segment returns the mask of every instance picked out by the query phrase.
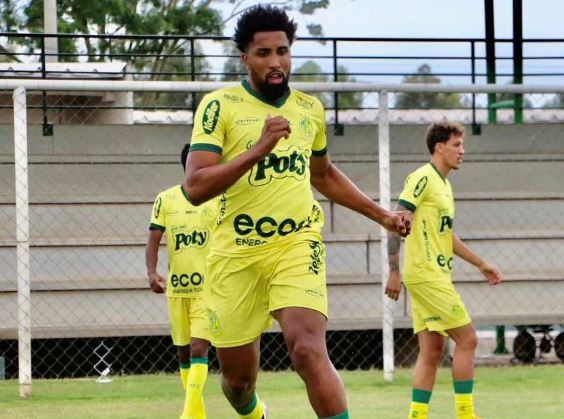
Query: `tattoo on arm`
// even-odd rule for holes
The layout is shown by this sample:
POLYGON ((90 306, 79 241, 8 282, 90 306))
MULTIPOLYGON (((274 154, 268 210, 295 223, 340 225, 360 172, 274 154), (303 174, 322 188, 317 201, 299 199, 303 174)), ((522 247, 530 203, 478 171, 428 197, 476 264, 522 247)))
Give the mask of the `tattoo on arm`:
MULTIPOLYGON (((388 233, 388 260, 389 268, 390 272, 399 272, 400 251, 401 245, 401 239, 399 235, 392 233, 388 233)), ((395 211, 403 211, 408 209, 399 203, 395 211)))

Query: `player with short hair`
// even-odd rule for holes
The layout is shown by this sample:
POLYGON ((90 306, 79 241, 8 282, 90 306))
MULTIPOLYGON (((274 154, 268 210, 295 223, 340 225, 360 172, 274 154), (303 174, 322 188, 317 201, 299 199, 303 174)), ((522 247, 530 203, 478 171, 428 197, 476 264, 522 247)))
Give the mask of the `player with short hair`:
MULTIPOLYGON (((204 284, 206 277, 206 258, 209 252, 211 231, 214 225, 217 204, 214 200, 198 207, 190 204, 183 185, 179 184, 159 193, 153 204, 146 254, 147 273, 151 289, 156 293, 166 293, 173 344, 177 347, 182 383, 186 393, 184 409, 181 419, 206 419, 206 414, 202 393, 207 377, 210 340, 206 307, 203 300, 204 284), (166 233, 168 259, 168 280, 157 273, 158 251, 162 236, 166 233)), ((185 169, 189 146, 185 144, 181 153, 181 165, 185 169)))
MULTIPOLYGON (((474 357, 477 339, 470 317, 452 282, 453 256, 457 255, 478 268, 491 285, 498 284, 503 278, 497 268, 481 258, 465 245, 453 231, 455 209, 452 189, 447 177, 451 170, 457 170, 461 165, 464 154, 464 129, 459 123, 433 123, 427 130, 426 141, 432 160, 406 177, 404 188, 399 198, 398 210, 408 210, 413 213, 411 234, 406 239, 403 268, 403 281, 412 303, 413 328, 419 343, 419 353, 414 371, 412 400, 409 418, 425 419, 438 367, 443 353, 445 337, 449 336, 455 343, 452 370, 454 385, 456 418, 469 419, 475 418, 472 396, 474 371, 474 357)), ((388 247, 390 273, 385 292, 391 299, 398 300, 402 280, 399 269, 400 237, 390 233, 388 247)))
POLYGON ((222 373, 222 388, 227 398, 241 418, 258 419, 267 415, 255 391, 259 363, 261 334, 271 326, 273 316, 280 324, 293 366, 305 383, 311 405, 320 418, 349 418, 343 385, 328 356, 325 338, 328 309, 325 264, 325 249, 321 236, 323 213, 320 205, 313 197, 311 185, 328 198, 361 213, 391 230, 404 235, 409 233, 409 222, 402 213, 392 213, 381 208, 363 193, 330 162, 327 151, 324 109, 318 99, 288 87, 291 63, 290 47, 295 37, 296 25, 281 8, 259 5, 248 9, 238 20, 234 38, 249 76, 240 85, 215 91, 204 97, 195 114, 188 168, 184 185, 192 202, 197 205, 220 194, 219 214, 209 258, 209 312, 212 343, 216 347, 222 373))

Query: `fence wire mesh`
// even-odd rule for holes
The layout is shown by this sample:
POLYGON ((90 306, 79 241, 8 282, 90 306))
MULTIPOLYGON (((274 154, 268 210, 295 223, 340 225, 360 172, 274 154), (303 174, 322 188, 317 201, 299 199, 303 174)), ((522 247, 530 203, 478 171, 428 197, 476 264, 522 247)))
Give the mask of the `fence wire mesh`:
MULTIPOLYGON (((144 255, 151 205, 156 194, 183 179, 178 152, 190 136, 191 111, 135 109, 133 93, 95 92, 48 92, 45 101, 41 92, 28 92, 28 122, 31 270, 32 367, 34 377, 62 377, 100 374, 101 367, 109 366, 117 374, 175 370, 177 365, 169 336, 165 297, 150 292, 146 278, 144 255), (53 135, 44 136, 44 119, 53 124, 53 135)), ((513 124, 513 110, 497 110, 497 124, 488 123, 488 110, 477 109, 474 128, 471 108, 421 109, 398 107, 398 94, 389 93, 391 193, 394 208, 406 175, 429 159, 423 139, 427 123, 446 119, 464 122, 467 127, 465 163, 451 178, 457 205, 455 231, 476 251, 500 267, 506 279, 504 285, 490 289, 473 267, 457 260, 453 278, 482 336, 478 357, 490 358, 494 351, 503 352, 495 326, 507 325, 505 347, 512 353, 515 336, 527 336, 528 347, 508 355, 522 361, 556 358, 554 339, 564 324, 563 298, 564 198, 560 180, 564 178, 564 149, 560 110, 547 107, 558 95, 525 95, 530 107, 524 111, 524 124, 513 124), (550 340, 552 346, 544 352, 537 348, 542 337, 550 340), (531 360, 529 336, 536 340, 531 360), (553 330, 531 327, 526 326, 549 325, 553 330)), ((328 346, 336 368, 352 369, 382 367, 382 270, 379 226, 318 196, 325 211, 330 314, 328 346)), ((16 228, 13 129, 8 118, 2 117, 3 142, 1 146, 0 237, 0 310, 4 321, 0 327, 0 356, 5 356, 7 376, 17 376, 16 228)), ((371 110, 328 112, 329 151, 334 163, 373 199, 379 200, 378 111, 371 110), (336 120, 344 126, 344 135, 335 135, 336 120)), ((393 308, 395 366, 411 365, 418 351, 411 329, 409 298, 405 294, 393 308)), ((282 336, 274 330, 263 337, 262 368, 277 370, 291 367, 282 336)), ((378 93, 362 92, 363 102, 378 105, 378 93)), ((161 247, 159 271, 164 274, 167 268, 165 248, 161 247)), ((486 103, 486 95, 476 95, 477 104, 486 103)), ((157 96, 161 109, 166 92, 157 96)), ((211 369, 218 367, 212 351, 211 369)), ((7 105, 0 112, 7 114, 13 110, 7 105)))

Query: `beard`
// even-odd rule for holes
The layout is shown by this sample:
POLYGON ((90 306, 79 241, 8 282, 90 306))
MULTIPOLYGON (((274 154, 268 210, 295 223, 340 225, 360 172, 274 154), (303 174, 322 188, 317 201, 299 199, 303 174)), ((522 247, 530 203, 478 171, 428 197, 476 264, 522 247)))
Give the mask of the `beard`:
POLYGON ((286 94, 289 89, 288 85, 289 81, 289 73, 286 77, 282 74, 283 79, 281 83, 276 84, 272 84, 268 82, 268 75, 266 80, 262 80, 255 74, 251 72, 251 76, 254 84, 261 94, 270 102, 274 102, 286 94))

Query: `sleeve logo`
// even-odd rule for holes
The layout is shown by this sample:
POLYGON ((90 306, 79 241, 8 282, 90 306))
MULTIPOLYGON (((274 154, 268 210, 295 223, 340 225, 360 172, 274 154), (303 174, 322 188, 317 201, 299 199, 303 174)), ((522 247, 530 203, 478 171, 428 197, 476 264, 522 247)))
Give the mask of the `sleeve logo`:
POLYGON ((418 182, 413 193, 413 195, 415 198, 419 197, 424 190, 427 184, 428 180, 427 176, 423 176, 418 182))
POLYGON ((156 201, 154 205, 154 217, 158 219, 160 215, 162 204, 162 198, 159 197, 156 201))
POLYGON ((203 114, 202 121, 203 129, 206 134, 211 134, 215 129, 219 118, 220 110, 220 102, 217 100, 212 100, 206 107, 203 114))

